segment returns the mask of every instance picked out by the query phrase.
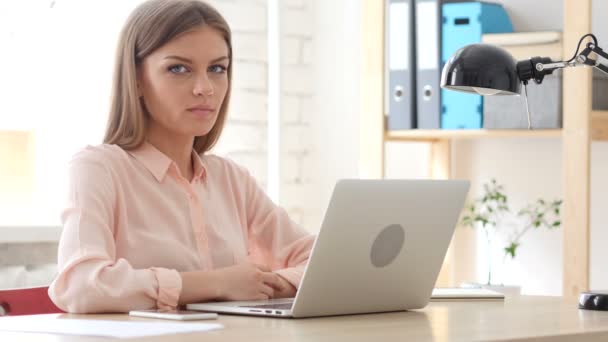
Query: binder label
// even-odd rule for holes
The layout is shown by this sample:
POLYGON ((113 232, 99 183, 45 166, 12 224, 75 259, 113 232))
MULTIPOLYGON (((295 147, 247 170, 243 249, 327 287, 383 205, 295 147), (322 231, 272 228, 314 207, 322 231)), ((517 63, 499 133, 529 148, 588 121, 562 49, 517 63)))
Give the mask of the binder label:
POLYGON ((439 28, 438 15, 438 6, 437 1, 421 1, 417 4, 416 11, 417 22, 416 26, 419 31, 417 43, 417 64, 419 69, 426 70, 438 69, 439 55, 438 32, 439 28))
POLYGON ((389 13, 389 43, 388 47, 389 53, 389 68, 392 70, 408 70, 409 60, 409 39, 410 35, 409 22, 409 4, 405 2, 401 2, 399 3, 391 3, 389 13))

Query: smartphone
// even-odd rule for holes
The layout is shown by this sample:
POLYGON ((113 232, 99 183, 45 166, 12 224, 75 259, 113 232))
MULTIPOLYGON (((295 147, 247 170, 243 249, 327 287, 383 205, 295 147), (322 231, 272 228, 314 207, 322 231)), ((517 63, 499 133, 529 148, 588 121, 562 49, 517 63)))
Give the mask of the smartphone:
POLYGON ((129 312, 129 315, 132 316, 150 318, 166 319, 187 321, 194 320, 200 320, 217 319, 218 317, 217 313, 211 313, 195 311, 185 310, 163 310, 153 309, 151 310, 133 310, 129 312))

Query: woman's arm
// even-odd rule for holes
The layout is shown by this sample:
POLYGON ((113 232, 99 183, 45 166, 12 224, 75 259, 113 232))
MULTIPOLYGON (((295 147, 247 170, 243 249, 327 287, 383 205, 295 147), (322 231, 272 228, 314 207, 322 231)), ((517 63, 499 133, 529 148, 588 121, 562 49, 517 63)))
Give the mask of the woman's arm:
POLYGON ((274 203, 257 184, 255 180, 246 170, 242 169, 244 175, 241 180, 245 183, 249 244, 251 248, 252 256, 255 262, 267 265, 277 274, 281 276, 284 292, 278 292, 275 296, 286 297, 293 296, 300 282, 306 264, 310 255, 315 236, 308 232, 291 220, 285 210, 274 203))
POLYGON ((97 312, 124 312, 134 309, 171 308, 177 305, 182 286, 182 279, 176 270, 161 268, 135 269, 126 259, 117 258, 114 236, 114 224, 116 217, 116 188, 109 170, 104 163, 82 152, 74 158, 69 167, 69 187, 67 204, 61 215, 63 230, 59 245, 58 260, 58 275, 49 288, 49 295, 56 305, 65 311, 82 313, 97 312))

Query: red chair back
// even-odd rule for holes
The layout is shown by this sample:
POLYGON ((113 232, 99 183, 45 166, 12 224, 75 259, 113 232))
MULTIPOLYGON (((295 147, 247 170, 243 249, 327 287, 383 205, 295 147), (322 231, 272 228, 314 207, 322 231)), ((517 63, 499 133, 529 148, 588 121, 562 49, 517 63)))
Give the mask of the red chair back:
POLYGON ((30 315, 35 314, 63 313, 50 299, 47 291, 49 287, 35 287, 31 288, 25 288, 0 290, 0 316, 30 315))

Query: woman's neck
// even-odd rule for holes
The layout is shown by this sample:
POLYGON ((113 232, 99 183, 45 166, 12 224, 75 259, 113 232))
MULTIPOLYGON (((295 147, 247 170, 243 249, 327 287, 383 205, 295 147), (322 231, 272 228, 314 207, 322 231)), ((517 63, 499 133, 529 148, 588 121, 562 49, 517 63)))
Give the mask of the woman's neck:
POLYGON ((175 162, 182 176, 189 181, 193 178, 192 153, 194 137, 187 137, 164 134, 153 129, 149 129, 147 133, 147 141, 175 162))

